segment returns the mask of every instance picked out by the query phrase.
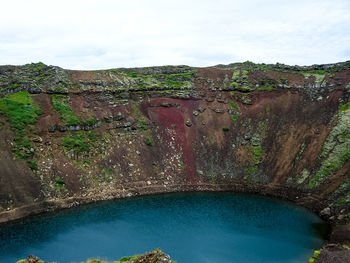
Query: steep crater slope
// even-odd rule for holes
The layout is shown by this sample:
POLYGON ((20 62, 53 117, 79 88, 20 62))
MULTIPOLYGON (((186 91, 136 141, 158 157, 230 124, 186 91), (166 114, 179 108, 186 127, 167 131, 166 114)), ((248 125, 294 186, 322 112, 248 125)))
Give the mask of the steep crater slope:
POLYGON ((270 195, 290 200, 311 209, 333 224, 346 224, 350 219, 350 62, 304 67, 297 66, 257 64, 247 62, 204 68, 196 68, 185 66, 173 66, 85 71, 68 70, 39 63, 20 66, 0 66, 0 223, 32 214, 94 201, 144 194, 178 191, 207 190, 232 190, 270 195))

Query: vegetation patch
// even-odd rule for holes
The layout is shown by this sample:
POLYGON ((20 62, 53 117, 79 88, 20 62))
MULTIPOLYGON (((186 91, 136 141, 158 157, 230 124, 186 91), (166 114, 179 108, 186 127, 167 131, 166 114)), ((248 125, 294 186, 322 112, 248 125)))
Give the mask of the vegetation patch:
POLYGON ((5 114, 9 121, 12 129, 15 133, 15 142, 14 140, 13 150, 17 158, 23 159, 27 161, 29 165, 32 170, 37 170, 37 164, 32 160, 34 155, 34 149, 28 136, 29 132, 33 129, 33 125, 37 122, 38 118, 42 113, 41 108, 37 105, 34 104, 32 97, 27 91, 23 91, 12 94, 0 99, 0 111, 5 114))
POLYGON ((112 174, 113 176, 114 172, 113 168, 109 167, 110 168, 107 168, 102 165, 100 166, 101 174, 98 178, 96 175, 95 179, 100 181, 101 182, 106 182, 108 183, 112 181, 113 179, 112 174))
POLYGON ((336 206, 341 206, 345 204, 345 203, 349 203, 350 201, 350 191, 346 192, 344 196, 340 197, 336 202, 336 204, 335 202, 336 206))
POLYGON ((148 136, 144 138, 144 143, 148 146, 153 146, 154 142, 154 139, 152 137, 148 137, 148 136))
POLYGON ((229 101, 229 105, 232 111, 233 111, 235 112, 231 114, 231 117, 234 123, 235 126, 240 116, 238 113, 239 109, 240 110, 238 106, 237 107, 233 101, 229 101))
POLYGON ((73 133, 71 133, 67 136, 62 138, 62 144, 66 149, 67 150, 71 152, 73 156, 73 158, 77 158, 82 155, 83 156, 88 156, 88 155, 90 151, 95 145, 99 136, 91 131, 87 132, 83 131, 78 131, 73 133))
POLYGON ((306 78, 314 77, 315 79, 315 84, 320 85, 321 85, 325 77, 326 72, 323 70, 313 70, 315 71, 311 71, 301 72, 302 75, 306 78))
POLYGON ((53 96, 52 94, 52 101, 55 111, 59 113, 61 121, 66 125, 74 126, 80 124, 80 118, 77 116, 75 114, 71 108, 67 101, 67 97, 62 95, 58 95, 54 94, 53 96))
POLYGON ((67 99, 67 96, 63 95, 60 95, 54 94, 51 96, 53 105, 55 111, 59 113, 61 121, 65 124, 63 125, 72 126, 82 125, 85 126, 91 126, 95 124, 97 120, 95 116, 84 120, 80 117, 76 115, 70 106, 67 99))
POLYGON ((327 138, 320 155, 320 158, 324 159, 321 164, 321 166, 309 183, 307 188, 311 189, 318 186, 323 182, 331 175, 335 173, 344 163, 346 161, 350 159, 350 108, 346 107, 339 109, 338 118, 337 124, 333 128, 327 138))
POLYGON ((133 255, 135 256, 127 257, 123 257, 119 260, 117 261, 112 262, 114 263, 120 263, 128 261, 135 260, 139 259, 141 256, 142 255, 133 255))
POLYGON ((69 191, 66 189, 64 180, 61 177, 57 176, 55 178, 55 189, 57 194, 64 192, 65 193, 69 191))
POLYGON ((259 164, 260 162, 260 160, 262 156, 262 149, 261 145, 257 145, 259 146, 252 146, 253 150, 253 159, 255 164, 259 164))
POLYGON ((314 255, 309 259, 308 263, 314 263, 316 259, 318 259, 320 254, 320 250, 316 250, 315 252, 314 250, 314 255))
POLYGON ((195 72, 194 70, 190 70, 186 72, 167 74, 163 73, 153 74, 143 74, 136 72, 111 72, 124 77, 124 81, 127 82, 130 88, 136 88, 140 90, 157 89, 192 89, 193 86, 192 79, 195 72))
POLYGON ((310 173, 307 169, 303 169, 297 181, 298 184, 301 184, 309 177, 310 173))
POLYGON ((340 104, 339 107, 339 112, 345 112, 349 110, 350 110, 350 102, 345 104, 340 104))
POLYGON ((256 89, 259 91, 271 91, 275 88, 271 85, 267 86, 261 85, 263 86, 260 86, 256 89))

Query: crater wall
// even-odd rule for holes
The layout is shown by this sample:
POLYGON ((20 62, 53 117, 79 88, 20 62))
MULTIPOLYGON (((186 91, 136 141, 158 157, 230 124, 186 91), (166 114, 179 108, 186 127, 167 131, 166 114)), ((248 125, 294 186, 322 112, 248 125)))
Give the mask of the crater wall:
POLYGON ((0 221, 4 222, 31 214, 89 202, 136 195, 178 191, 216 190, 249 192, 270 195, 289 200, 312 209, 331 223, 344 224, 350 220, 350 62, 305 67, 282 65, 257 64, 247 62, 203 68, 174 66, 86 71, 66 70, 41 63, 0 67, 0 221))

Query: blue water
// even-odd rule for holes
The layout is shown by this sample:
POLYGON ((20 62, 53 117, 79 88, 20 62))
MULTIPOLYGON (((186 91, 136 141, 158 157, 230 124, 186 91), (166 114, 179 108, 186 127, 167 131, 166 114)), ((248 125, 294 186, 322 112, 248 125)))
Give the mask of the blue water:
POLYGON ((229 193, 184 193, 133 198, 84 206, 52 214, 39 216, 13 223, 0 226, 0 262, 10 263, 33 254, 47 261, 70 262, 79 262, 95 257, 112 261, 122 257, 146 252, 160 247, 179 263, 232 262, 256 263, 261 262, 305 262, 324 242, 320 234, 320 227, 324 226, 322 221, 315 215, 302 208, 273 199, 259 196, 229 193))

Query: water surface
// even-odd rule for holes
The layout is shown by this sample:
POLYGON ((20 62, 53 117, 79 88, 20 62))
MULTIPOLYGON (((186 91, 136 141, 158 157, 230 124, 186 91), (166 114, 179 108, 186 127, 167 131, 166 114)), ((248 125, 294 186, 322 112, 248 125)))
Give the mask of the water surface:
POLYGON ((161 248, 179 263, 192 263, 261 262, 305 262, 324 242, 319 230, 323 223, 317 216, 302 208, 277 200, 259 196, 229 193, 183 193, 175 194, 141 197, 89 205, 62 211, 58 213, 39 216, 9 224, 0 225, 0 263, 10 263, 33 254, 47 261, 70 262, 79 262, 95 257, 112 261, 122 257, 142 253, 157 248, 161 248))

